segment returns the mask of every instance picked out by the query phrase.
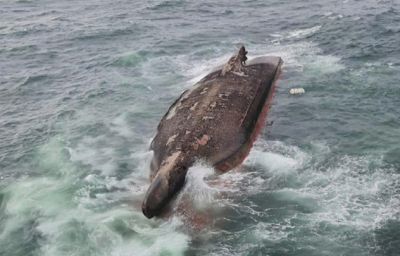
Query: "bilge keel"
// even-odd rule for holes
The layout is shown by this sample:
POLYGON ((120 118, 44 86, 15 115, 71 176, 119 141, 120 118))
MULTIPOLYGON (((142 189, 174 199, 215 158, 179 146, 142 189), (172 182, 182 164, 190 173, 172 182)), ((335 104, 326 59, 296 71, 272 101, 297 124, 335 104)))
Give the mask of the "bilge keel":
POLYGON ((207 75, 190 89, 185 91, 172 105, 162 119, 158 126, 157 133, 152 142, 150 149, 154 151, 150 176, 151 184, 145 196, 142 206, 143 214, 149 218, 159 215, 165 207, 184 185, 186 173, 196 160, 205 161, 220 171, 228 171, 241 163, 249 152, 256 137, 264 123, 273 94, 276 80, 279 76, 282 63, 281 58, 269 56, 256 58, 246 63, 247 57, 245 48, 241 47, 237 55, 233 56, 222 68, 207 75))

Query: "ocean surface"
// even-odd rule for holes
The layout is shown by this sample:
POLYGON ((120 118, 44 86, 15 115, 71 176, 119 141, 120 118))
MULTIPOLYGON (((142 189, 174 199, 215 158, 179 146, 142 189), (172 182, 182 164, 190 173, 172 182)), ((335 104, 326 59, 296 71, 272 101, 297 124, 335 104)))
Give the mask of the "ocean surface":
POLYGON ((244 1, 167 1, 89 0, 85 1, 33 0, 0 0, 0 256, 50 255, 113 255, 117 256, 163 255, 268 255, 272 256, 355 255, 400 255, 400 2, 396 0, 244 1), (185 211, 179 211, 167 218, 147 220, 141 212, 140 205, 148 185, 149 163, 152 154, 148 148, 159 121, 175 98, 215 67, 225 62, 243 43, 251 57, 266 55, 282 56, 284 64, 266 126, 243 165, 221 176, 215 175, 213 169, 200 162, 188 172, 187 185, 175 203, 191 202, 185 211), (293 96, 287 92, 294 87, 304 87, 306 94, 293 96))

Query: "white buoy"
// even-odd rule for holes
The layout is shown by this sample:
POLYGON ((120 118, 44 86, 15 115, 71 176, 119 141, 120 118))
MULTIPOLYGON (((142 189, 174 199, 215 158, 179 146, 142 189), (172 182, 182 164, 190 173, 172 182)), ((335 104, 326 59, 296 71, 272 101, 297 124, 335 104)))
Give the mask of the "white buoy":
POLYGON ((293 95, 304 94, 305 92, 304 88, 291 88, 289 91, 290 94, 293 95))

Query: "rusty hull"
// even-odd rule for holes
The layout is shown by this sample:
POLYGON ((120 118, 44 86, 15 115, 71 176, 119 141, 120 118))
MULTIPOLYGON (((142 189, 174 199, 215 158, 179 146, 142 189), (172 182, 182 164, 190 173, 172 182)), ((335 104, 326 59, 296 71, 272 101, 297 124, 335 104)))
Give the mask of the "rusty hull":
POLYGON ((154 155, 152 160, 150 178, 152 182, 148 190, 142 205, 143 213, 149 218, 158 215, 171 199, 183 186, 187 170, 197 160, 205 161, 220 171, 227 171, 239 165, 249 152, 257 134, 264 122, 274 90, 275 81, 279 75, 282 61, 280 57, 259 57, 244 65, 247 53, 242 46, 238 54, 234 56, 220 69, 210 73, 188 90, 184 91, 180 97, 173 103, 159 124, 156 135, 151 144, 154 155))

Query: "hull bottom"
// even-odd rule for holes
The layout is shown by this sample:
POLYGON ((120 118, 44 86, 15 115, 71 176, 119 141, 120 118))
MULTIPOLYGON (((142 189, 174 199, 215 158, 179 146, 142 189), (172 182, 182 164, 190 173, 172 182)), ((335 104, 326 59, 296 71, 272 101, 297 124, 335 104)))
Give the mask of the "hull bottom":
POLYGON ((280 68, 278 66, 277 73, 274 80, 272 83, 270 91, 268 97, 258 118, 256 122, 255 128, 251 134, 249 140, 245 143, 243 145, 239 150, 232 155, 226 159, 218 163, 214 166, 218 171, 222 172, 226 172, 240 165, 245 159, 248 155, 255 141, 262 130, 266 121, 268 114, 268 112, 271 106, 273 97, 275 93, 275 89, 277 81, 281 74, 280 68))

